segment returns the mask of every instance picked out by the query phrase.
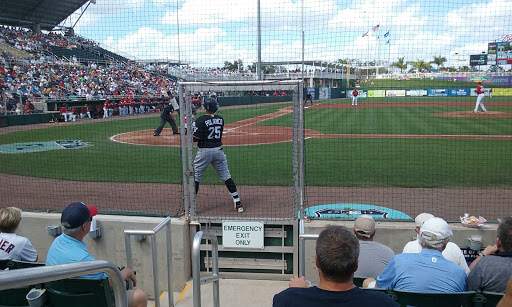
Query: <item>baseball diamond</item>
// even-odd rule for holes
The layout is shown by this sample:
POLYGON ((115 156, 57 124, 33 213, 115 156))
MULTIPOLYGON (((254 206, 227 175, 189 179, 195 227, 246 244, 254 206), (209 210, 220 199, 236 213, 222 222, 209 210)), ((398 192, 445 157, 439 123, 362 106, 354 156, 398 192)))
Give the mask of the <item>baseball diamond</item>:
MULTIPOLYGON (((6 166, 0 182, 5 189, 2 205, 15 205, 34 210, 60 210, 59 204, 67 202, 71 196, 86 202, 92 202, 107 212, 141 212, 141 204, 144 204, 143 212, 155 214, 180 214, 183 210, 183 204, 180 200, 183 192, 178 168, 177 183, 169 183, 170 177, 159 183, 129 181, 141 180, 142 172, 154 172, 152 164, 149 160, 145 168, 137 168, 137 177, 124 178, 112 176, 107 178, 108 184, 101 183, 105 178, 101 171, 96 170, 99 180, 81 179, 65 172, 65 166, 50 172, 51 176, 20 174, 6 166)), ((490 206, 485 216, 490 220, 505 214, 512 198, 512 191, 510 187, 498 185, 468 186, 417 187, 384 186, 340 186, 338 181, 333 185, 317 179, 316 183, 307 183, 306 196, 308 206, 336 203, 363 203, 398 210, 412 216, 425 210, 448 219, 455 220, 466 211, 479 212, 482 205, 490 206)), ((285 218, 291 214, 292 193, 287 179, 274 185, 251 183, 243 173, 249 164, 229 149, 249 145, 246 150, 258 150, 258 146, 274 146, 291 143, 292 131, 290 127, 276 126, 265 126, 273 121, 291 116, 291 106, 277 105, 269 108, 268 113, 227 123, 223 140, 234 178, 242 177, 237 185, 246 210, 243 215, 256 216, 264 212, 275 218, 285 218)), ((363 139, 374 140, 435 139, 453 141, 457 140, 506 142, 510 147, 511 133, 499 134, 463 134, 371 133, 367 134, 349 133, 327 133, 307 127, 305 134, 307 145, 314 140, 343 139, 356 141, 364 147, 363 139)), ((150 124, 147 129, 135 130, 140 124, 131 124, 127 131, 107 135, 102 128, 102 137, 107 137, 109 142, 95 145, 94 139, 81 138, 95 146, 89 147, 109 155, 112 145, 117 143, 127 152, 134 150, 142 150, 148 159, 153 159, 149 153, 151 147, 164 149, 179 146, 180 136, 173 135, 169 128, 164 130, 159 138, 152 137, 150 124), (136 144, 143 147, 132 148, 136 144)), ((198 214, 208 216, 237 216, 226 196, 225 188, 212 171, 205 174, 205 182, 198 196, 198 214)), ((428 103, 362 103, 357 106, 362 109, 373 109, 400 110, 404 108, 417 108, 444 107, 455 108, 472 106, 470 102, 449 102, 435 101, 428 103)), ((507 120, 511 114, 512 102, 491 103, 487 107, 495 109, 499 107, 503 110, 476 114, 467 111, 445 112, 473 120, 507 120)), ((34 125, 9 127, 0 130, 0 143, 8 143, 14 132, 23 133, 27 137, 39 129, 48 130, 48 125, 34 125)), ((350 104, 327 101, 305 109, 306 122, 309 113, 349 109, 350 104)), ((57 135, 71 128, 83 126, 79 123, 65 123, 54 127, 60 131, 47 130, 57 135)), ((227 119, 239 109, 262 108, 258 107, 223 107, 223 116, 227 119)), ((109 164, 109 172, 115 173, 127 171, 122 166, 125 162, 109 164)), ((307 159, 316 159, 313 146, 307 147, 306 162, 307 167, 315 163, 307 159)), ((131 122, 108 119, 91 123, 86 125, 101 125, 131 122)), ((82 159, 85 148, 72 152, 78 159, 82 159)), ((15 165, 19 159, 11 155, 6 162, 15 165)), ((146 116, 137 120, 155 121, 154 116, 146 116)), ((432 118, 441 117, 446 113, 429 113, 432 118)), ((350 173, 349 179, 358 174, 350 173)), ((332 168, 338 168, 332 160, 332 168)), ((161 149, 156 155, 162 155, 161 149)))

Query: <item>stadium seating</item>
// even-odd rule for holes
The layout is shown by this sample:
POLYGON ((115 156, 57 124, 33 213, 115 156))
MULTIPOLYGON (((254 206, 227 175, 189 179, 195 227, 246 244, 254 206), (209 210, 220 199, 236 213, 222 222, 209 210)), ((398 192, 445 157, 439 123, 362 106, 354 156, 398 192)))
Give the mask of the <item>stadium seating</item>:
POLYGON ((420 307, 435 306, 440 307, 465 306, 473 306, 473 299, 477 293, 474 291, 463 292, 453 293, 427 293, 393 290, 393 292, 396 296, 397 302, 402 306, 415 306, 420 307))
POLYGON ((496 306, 497 304, 501 299, 504 295, 503 293, 498 293, 492 292, 484 291, 481 293, 485 298, 485 300, 481 306, 485 306, 483 307, 490 306, 496 306))
POLYGON ((353 280, 354 285, 359 286, 357 287, 362 287, 363 283, 363 281, 368 277, 354 277, 353 280))
MULTIPOLYGON (((104 307, 109 307, 114 306, 113 292, 112 292, 107 278, 100 279, 72 278, 45 283, 0 291, 0 306, 28 306, 26 296, 32 288, 42 288, 46 289, 46 298, 47 296, 46 306, 51 307, 66 307, 70 306, 79 307, 93 306, 104 307)), ((0 270, 7 269, 12 270, 29 268, 33 267, 44 266, 44 263, 20 261, 14 260, 0 260, 0 270)))
MULTIPOLYGON (((27 286, 0 291, 0 306, 28 306, 28 303, 25 297, 32 288, 39 288, 43 285, 30 285, 32 286, 27 286)), ((3 259, 0 263, 0 268, 5 265, 4 269, 8 269, 10 270, 27 268, 31 267, 44 266, 44 263, 29 262, 12 260, 3 261, 3 259)))
POLYGON ((67 306, 80 307, 86 307, 90 306, 101 307, 110 307, 114 305, 113 293, 110 288, 109 283, 107 278, 101 279, 72 278, 45 283, 47 299, 47 303, 49 307, 63 307, 67 306))
POLYGON ((417 292, 398 290, 390 288, 386 289, 382 288, 361 288, 365 291, 378 291, 386 294, 396 301, 402 306, 431 307, 431 306, 442 307, 462 306, 467 307, 485 307, 496 306, 499 301, 503 296, 503 293, 499 293, 476 291, 471 291, 452 293, 431 293, 417 292))

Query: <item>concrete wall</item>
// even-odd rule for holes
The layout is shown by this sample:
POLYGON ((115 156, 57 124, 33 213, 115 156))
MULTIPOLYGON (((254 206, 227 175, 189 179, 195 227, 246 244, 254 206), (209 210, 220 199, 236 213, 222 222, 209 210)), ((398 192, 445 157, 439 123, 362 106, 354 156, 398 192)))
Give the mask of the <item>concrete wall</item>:
MULTIPOLYGON (((97 215, 97 226, 101 228, 102 236, 96 239, 85 238, 84 242, 88 245, 88 250, 95 258, 109 261, 118 266, 126 266, 126 253, 124 235, 125 229, 151 230, 165 218, 104 215, 97 215)), ((171 220, 173 272, 173 291, 181 291, 191 277, 191 246, 192 234, 187 221, 176 218, 171 220)), ((49 248, 54 238, 47 235, 45 230, 47 225, 60 225, 60 213, 42 213, 24 212, 17 234, 29 238, 39 254, 39 260, 44 262, 49 248)), ((390 247, 396 253, 400 253, 407 242, 413 239, 416 235, 413 222, 377 222, 375 240, 390 247)), ((138 287, 145 291, 150 297, 154 298, 151 250, 151 241, 148 237, 145 241, 136 242, 132 239, 132 253, 134 268, 137 272, 138 287)), ((458 223, 450 223, 454 236, 451 241, 462 247, 466 247, 466 239, 474 234, 482 235, 482 246, 495 244, 497 224, 489 224, 490 228, 481 229, 467 228, 458 223)), ((165 229, 162 229, 156 236, 158 260, 160 291, 167 290, 167 278, 165 229)), ((314 283, 318 283, 318 272, 314 263, 315 241, 306 241, 306 278, 314 283)), ((315 220, 305 223, 305 234, 318 234, 330 224, 345 226, 349 228, 353 228, 353 221, 326 221, 315 220)))
MULTIPOLYGON (((88 237, 84 239, 89 251, 96 259, 107 260, 118 266, 126 266, 126 254, 124 234, 124 230, 128 229, 143 230, 151 230, 165 219, 164 218, 103 215, 97 215, 97 225, 101 230, 101 237, 94 239, 88 237)), ((173 291, 181 291, 191 276, 190 246, 188 222, 176 218, 171 220, 172 254, 173 264, 173 291)), ((52 225, 60 225, 60 213, 41 213, 23 212, 23 217, 16 234, 29 238, 39 255, 39 261, 45 261, 48 250, 54 238, 47 235, 45 226, 52 225)), ((153 299, 154 293, 153 284, 151 240, 148 236, 142 243, 131 240, 133 267, 137 274, 137 286, 153 299)), ((166 240, 165 227, 156 236, 158 263, 158 275, 160 291, 167 290, 166 240)))
MULTIPOLYGON (((390 247, 396 254, 401 253, 405 244, 415 238, 416 234, 413 222, 376 222, 376 233, 374 240, 390 247)), ((454 235, 451 240, 460 247, 466 247, 466 239, 472 235, 482 235, 482 246, 493 245, 496 243, 497 230, 498 224, 490 224, 488 228, 468 228, 463 226, 459 223, 449 223, 454 235)), ((319 282, 318 271, 316 267, 314 258, 315 254, 315 241, 311 240, 306 241, 305 277, 314 284, 319 282)), ((340 225, 352 229, 354 221, 321 221, 315 220, 310 222, 306 222, 304 232, 307 234, 318 234, 329 225, 340 225)))

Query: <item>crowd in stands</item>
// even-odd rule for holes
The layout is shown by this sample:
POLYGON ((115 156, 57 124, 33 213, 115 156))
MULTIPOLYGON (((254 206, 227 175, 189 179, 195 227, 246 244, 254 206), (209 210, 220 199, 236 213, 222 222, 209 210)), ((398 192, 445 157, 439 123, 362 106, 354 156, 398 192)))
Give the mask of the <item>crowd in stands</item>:
POLYGON ((2 52, 0 59, 0 90, 4 96, 4 100, 17 103, 20 99, 24 105, 26 101, 47 100, 88 100, 119 99, 129 96, 136 100, 153 100, 162 99, 176 93, 176 79, 148 70, 142 69, 141 65, 128 61, 127 63, 115 62, 104 64, 89 62, 85 65, 78 61, 71 60, 67 61, 53 57, 45 50, 49 46, 58 46, 68 48, 83 48, 94 47, 96 43, 77 37, 69 37, 54 33, 44 34, 36 34, 29 30, 4 27, 0 27, 0 41, 9 44, 14 47, 31 53, 33 57, 25 59, 17 59, 7 52, 2 52))
MULTIPOLYGON (((339 226, 328 226, 317 238, 315 260, 318 270, 320 281, 317 286, 313 286, 303 277, 293 277, 289 284, 289 288, 275 295, 273 303, 274 307, 283 306, 336 306, 342 302, 346 306, 398 306, 395 302, 383 293, 362 290, 354 285, 354 277, 370 277, 363 282, 363 287, 391 288, 399 290, 436 293, 452 293, 477 290, 501 293, 507 292, 508 296, 503 298, 504 303, 509 300, 512 277, 512 217, 505 218, 498 226, 496 244, 486 247, 471 264, 468 273, 455 255, 461 253, 461 249, 450 251, 445 257, 444 253, 453 234, 448 224, 442 219, 423 212, 415 218, 415 223, 418 242, 405 244, 404 252, 396 255, 386 246, 373 241, 376 233, 375 222, 371 216, 364 215, 357 218, 352 230, 339 226)), ((46 265, 52 265, 90 260, 96 259, 87 250, 83 239, 90 229, 90 223, 98 213, 98 208, 80 203, 72 203, 63 210, 60 220, 65 233, 55 239, 49 249, 46 259, 46 265)), ((0 208, 0 260, 9 259, 35 262, 40 257, 28 238, 16 235, 21 219, 22 211, 14 207, 0 208)), ((143 291, 135 289, 127 295, 131 298, 132 306, 145 306, 147 298, 143 291)), ((126 269, 120 273, 124 279, 130 279, 136 284, 136 278, 131 270, 126 269)), ((103 272, 89 277, 104 277, 103 272)))
POLYGON ((486 247, 468 268, 467 262, 462 263, 463 255, 461 249, 449 241, 453 234, 448 224, 442 219, 427 213, 422 213, 415 218, 417 239, 406 244, 402 253, 396 255, 385 246, 372 241, 376 233, 374 220, 371 216, 365 215, 358 217, 354 223, 353 232, 355 236, 348 237, 349 230, 341 226, 330 226, 320 234, 317 240, 315 260, 320 280, 318 286, 313 286, 303 277, 294 277, 290 280, 289 288, 274 296, 273 306, 353 306, 397 306, 381 297, 377 297, 357 290, 353 283, 354 277, 369 277, 363 281, 363 288, 389 288, 405 291, 433 293, 453 293, 476 290, 500 293, 506 293, 498 306, 511 306, 512 300, 512 238, 512 217, 505 218, 498 226, 496 244, 486 247))

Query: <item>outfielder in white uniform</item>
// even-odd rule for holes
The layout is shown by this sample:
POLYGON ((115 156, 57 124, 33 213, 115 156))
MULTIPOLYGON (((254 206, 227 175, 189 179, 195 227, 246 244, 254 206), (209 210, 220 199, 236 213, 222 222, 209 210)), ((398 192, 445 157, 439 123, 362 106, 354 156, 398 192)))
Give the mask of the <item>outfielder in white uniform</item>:
POLYGON ((482 112, 486 112, 486 109, 483 103, 483 102, 485 95, 484 88, 481 84, 481 82, 478 82, 478 86, 477 87, 476 92, 478 95, 473 113, 477 113, 479 105, 481 107, 482 111, 482 112))

